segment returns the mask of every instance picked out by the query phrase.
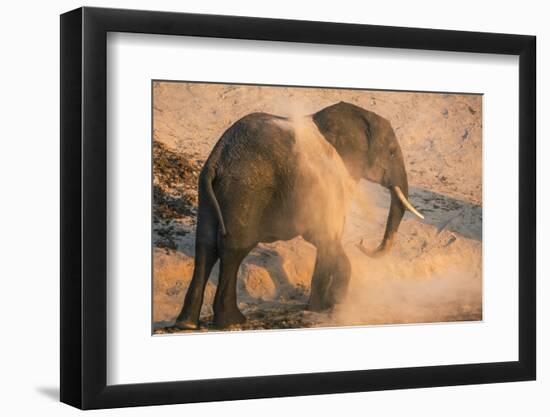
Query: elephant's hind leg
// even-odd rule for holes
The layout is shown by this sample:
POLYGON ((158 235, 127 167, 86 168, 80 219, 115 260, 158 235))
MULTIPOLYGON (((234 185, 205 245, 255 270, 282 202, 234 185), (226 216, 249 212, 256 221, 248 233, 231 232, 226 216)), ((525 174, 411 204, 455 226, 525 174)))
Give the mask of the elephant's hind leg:
POLYGON ((212 268, 217 260, 216 246, 198 245, 196 249, 195 264, 192 279, 185 298, 183 307, 175 323, 175 327, 184 330, 195 330, 199 328, 199 321, 201 306, 202 308, 205 287, 212 268))
POLYGON ((203 302, 205 287, 212 269, 218 259, 217 240, 217 221, 213 215, 209 210, 203 209, 199 214, 199 219, 197 227, 197 232, 195 252, 195 262, 192 279, 187 291, 182 309, 176 320, 175 327, 184 330, 195 330, 199 328, 199 323, 200 313, 203 302))
POLYGON ((251 249, 233 249, 225 248, 221 256, 220 262, 220 273, 218 285, 214 301, 214 322, 217 328, 226 328, 246 322, 246 319, 237 306, 237 296, 236 292, 237 276, 240 264, 251 249))

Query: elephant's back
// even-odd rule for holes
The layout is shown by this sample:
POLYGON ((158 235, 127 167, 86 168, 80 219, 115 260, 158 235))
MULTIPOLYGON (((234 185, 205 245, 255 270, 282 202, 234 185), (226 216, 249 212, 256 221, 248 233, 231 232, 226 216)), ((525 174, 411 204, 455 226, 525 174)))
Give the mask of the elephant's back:
POLYGON ((229 234, 252 233, 254 238, 243 237, 243 241, 257 241, 286 240, 300 234, 308 234, 313 230, 324 229, 331 237, 340 235, 343 223, 346 192, 347 172, 340 157, 331 144, 326 141, 310 117, 288 119, 263 113, 255 113, 244 117, 231 126, 220 138, 204 167, 213 179, 213 187, 220 204, 229 234))
POLYGON ((229 177, 234 179, 239 178, 241 183, 253 186, 258 181, 258 186, 267 187, 278 177, 293 174, 288 170, 295 166, 295 137, 294 132, 290 127, 289 121, 285 118, 264 113, 252 113, 239 120, 226 130, 214 148, 204 167, 213 170, 214 176, 223 182, 224 178, 229 177))
POLYGON ((284 127, 285 119, 261 113, 255 113, 244 117, 226 130, 214 148, 205 164, 202 177, 212 178, 212 185, 222 211, 228 233, 241 244, 245 242, 265 241, 273 238, 282 239, 293 237, 294 232, 290 224, 283 220, 292 209, 288 207, 297 174, 296 168, 297 162, 294 153, 295 138, 292 130, 284 127))

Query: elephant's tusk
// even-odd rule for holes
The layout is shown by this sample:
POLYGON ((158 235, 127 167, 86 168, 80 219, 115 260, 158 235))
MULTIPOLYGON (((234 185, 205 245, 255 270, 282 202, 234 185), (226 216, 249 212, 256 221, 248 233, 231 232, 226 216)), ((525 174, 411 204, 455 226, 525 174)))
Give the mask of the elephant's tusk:
POLYGON ((398 186, 394 186, 393 189, 395 192, 397 196, 406 209, 407 209, 417 216, 421 219, 424 219, 424 216, 416 210, 404 195, 400 188, 398 186))

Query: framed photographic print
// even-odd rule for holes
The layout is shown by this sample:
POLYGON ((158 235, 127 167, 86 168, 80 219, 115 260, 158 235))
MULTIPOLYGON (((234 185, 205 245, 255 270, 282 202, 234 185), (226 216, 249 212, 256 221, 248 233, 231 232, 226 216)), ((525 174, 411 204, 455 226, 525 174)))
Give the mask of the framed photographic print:
POLYGON ((146 11, 82 8, 61 15, 61 401, 85 409, 531 380, 536 376, 535 257, 536 237, 535 146, 535 38, 531 36, 146 11))

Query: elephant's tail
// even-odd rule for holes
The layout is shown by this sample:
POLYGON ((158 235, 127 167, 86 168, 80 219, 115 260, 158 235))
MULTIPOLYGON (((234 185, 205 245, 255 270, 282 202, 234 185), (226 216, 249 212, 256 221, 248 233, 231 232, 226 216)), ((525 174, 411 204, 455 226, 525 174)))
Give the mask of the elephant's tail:
POLYGON ((219 203, 214 192, 212 184, 213 178, 210 172, 205 175, 204 180, 204 184, 207 195, 214 207, 218 219, 221 232, 222 236, 226 236, 227 233, 223 217, 219 203))

